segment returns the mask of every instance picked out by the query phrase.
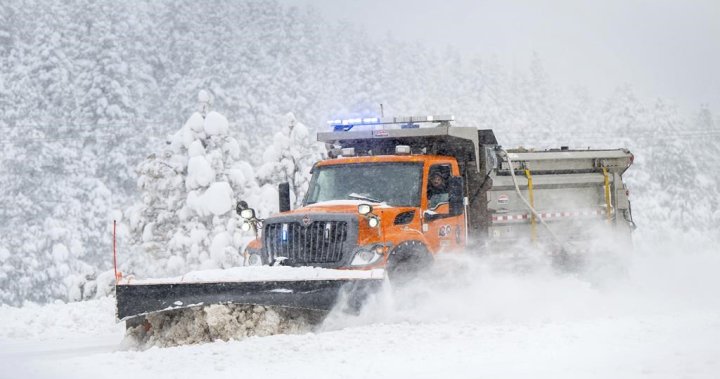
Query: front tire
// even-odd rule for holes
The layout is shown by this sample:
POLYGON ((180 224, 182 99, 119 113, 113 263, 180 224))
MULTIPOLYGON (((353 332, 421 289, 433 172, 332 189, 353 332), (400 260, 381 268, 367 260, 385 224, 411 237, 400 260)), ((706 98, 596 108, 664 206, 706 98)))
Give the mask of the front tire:
POLYGON ((391 251, 386 264, 386 269, 390 282, 394 284, 403 284, 417 277, 427 270, 432 265, 433 257, 424 244, 418 241, 408 241, 401 244, 391 251))

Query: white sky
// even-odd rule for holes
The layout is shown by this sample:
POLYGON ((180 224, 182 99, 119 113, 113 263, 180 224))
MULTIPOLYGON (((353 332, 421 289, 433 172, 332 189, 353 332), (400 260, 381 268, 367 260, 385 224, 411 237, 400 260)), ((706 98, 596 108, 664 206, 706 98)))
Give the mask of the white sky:
POLYGON ((362 27, 370 34, 378 37, 390 32, 399 40, 421 41, 428 46, 440 49, 451 45, 471 55, 489 56, 494 54, 508 66, 526 67, 534 50, 540 55, 552 79, 562 84, 587 86, 596 96, 607 96, 618 84, 629 83, 644 97, 661 97, 675 101, 686 111, 695 112, 701 104, 709 104, 716 114, 720 113, 720 0, 618 0, 596 1, 570 0, 543 1, 521 0, 471 1, 451 0, 280 0, 284 4, 313 6, 329 19, 349 22, 362 27))

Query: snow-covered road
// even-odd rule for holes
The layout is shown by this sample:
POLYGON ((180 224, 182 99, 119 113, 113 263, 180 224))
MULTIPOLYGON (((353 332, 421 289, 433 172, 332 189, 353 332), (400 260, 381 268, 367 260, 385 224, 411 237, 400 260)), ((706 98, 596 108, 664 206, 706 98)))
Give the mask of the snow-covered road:
POLYGON ((711 252, 678 254, 642 255, 629 262, 627 278, 591 283, 587 280, 540 269, 521 273, 499 272, 486 264, 451 274, 451 280, 401 292, 402 298, 371 305, 366 313, 353 319, 331 317, 321 331, 306 334, 253 337, 244 340, 138 351, 128 350, 121 345, 124 328, 114 323, 112 299, 19 308, 0 307, 0 377, 125 378, 268 377, 321 378, 354 377, 480 377, 615 378, 622 377, 685 378, 720 378, 720 302, 718 298, 720 257, 711 252))

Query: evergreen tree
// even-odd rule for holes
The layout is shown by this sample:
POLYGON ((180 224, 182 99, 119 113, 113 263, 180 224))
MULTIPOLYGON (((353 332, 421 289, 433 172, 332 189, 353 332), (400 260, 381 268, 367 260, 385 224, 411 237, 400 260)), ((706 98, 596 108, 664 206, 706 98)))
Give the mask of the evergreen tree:
POLYGON ((321 158, 321 151, 310 135, 308 128, 303 124, 297 121, 293 113, 289 113, 284 116, 288 127, 285 133, 279 132, 275 134, 272 145, 263 153, 263 159, 266 163, 258 169, 258 178, 261 184, 269 184, 275 186, 282 182, 288 182, 291 190, 291 200, 296 207, 300 205, 308 187, 310 170, 315 162, 321 158))
POLYGON ((246 183, 255 179, 250 175, 242 175, 248 164, 242 161, 237 140, 229 136, 228 119, 216 112, 207 112, 211 96, 204 91, 200 93, 201 112, 195 112, 178 132, 172 136, 165 150, 150 156, 137 167, 139 176, 138 185, 142 201, 127 210, 126 216, 130 231, 133 256, 126 266, 132 272, 147 275, 175 275, 191 269, 229 267, 241 264, 234 213, 235 200, 243 195, 244 189, 253 186, 246 183))
MULTIPOLYGON (((717 173, 717 163, 720 158, 720 122, 714 118, 713 113, 705 104, 698 112, 695 118, 692 130, 681 134, 681 138, 686 139, 692 146, 692 157, 695 161, 698 167, 698 178, 699 192, 702 194, 714 193, 720 186, 720 177, 717 173)), ((720 199, 716 196, 707 196, 703 201, 707 212, 701 221, 703 225, 711 227, 720 223, 720 199)))

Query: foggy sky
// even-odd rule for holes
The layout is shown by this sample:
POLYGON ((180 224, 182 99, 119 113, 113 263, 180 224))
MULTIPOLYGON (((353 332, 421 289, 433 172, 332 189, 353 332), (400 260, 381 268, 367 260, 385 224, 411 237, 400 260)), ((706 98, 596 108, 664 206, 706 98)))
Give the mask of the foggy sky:
POLYGON ((399 40, 420 41, 431 48, 442 49, 449 44, 470 56, 477 55, 484 57, 495 56, 508 67, 526 68, 534 51, 539 54, 553 80, 564 85, 584 85, 597 97, 607 97, 618 85, 629 83, 644 98, 662 97, 676 102, 683 110, 693 113, 703 104, 708 104, 716 114, 720 113, 720 0, 633 0, 591 1, 569 0, 546 1, 518 0, 502 1, 422 0, 280 0, 285 4, 302 6, 310 4, 327 18, 357 25, 376 38, 389 33, 399 40))

